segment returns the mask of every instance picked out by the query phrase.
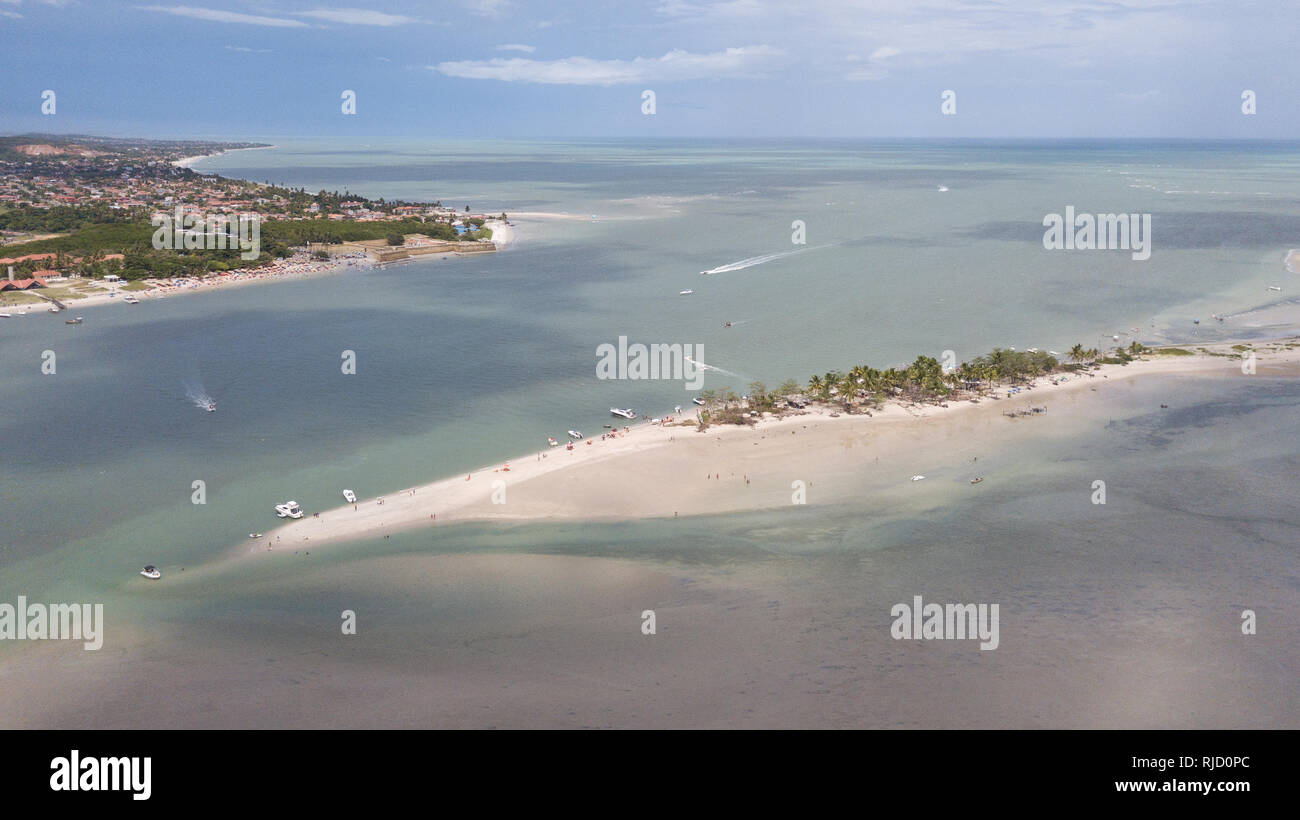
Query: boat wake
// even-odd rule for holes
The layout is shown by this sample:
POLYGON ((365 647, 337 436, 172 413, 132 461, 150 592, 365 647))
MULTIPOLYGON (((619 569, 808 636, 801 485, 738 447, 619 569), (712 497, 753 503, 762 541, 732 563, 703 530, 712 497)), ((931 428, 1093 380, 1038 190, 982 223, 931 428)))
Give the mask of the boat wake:
POLYGON ((689 357, 685 357, 685 361, 690 363, 696 367, 706 371, 712 371, 727 375, 745 381, 749 381, 747 377, 737 373, 714 366, 699 362, 689 357))
POLYGON ((824 245, 811 248, 803 248, 777 253, 761 255, 748 258, 702 271, 700 275, 708 275, 738 271, 797 254, 812 250, 828 247, 830 245, 824 245))
POLYGON ((200 383, 186 383, 186 398, 192 402, 195 406, 206 411, 215 404, 214 400, 200 383))

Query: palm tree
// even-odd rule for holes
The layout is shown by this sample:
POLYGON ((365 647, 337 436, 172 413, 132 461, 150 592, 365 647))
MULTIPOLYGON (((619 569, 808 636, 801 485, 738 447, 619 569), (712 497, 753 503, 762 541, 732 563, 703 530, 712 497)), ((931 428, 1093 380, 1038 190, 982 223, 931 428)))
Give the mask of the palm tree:
POLYGON ((825 387, 821 377, 815 374, 808 379, 808 392, 818 398, 822 393, 825 387))
POLYGON ((1081 343, 1076 343, 1069 351, 1069 355, 1072 360, 1076 362, 1082 361, 1085 357, 1087 352, 1081 343))

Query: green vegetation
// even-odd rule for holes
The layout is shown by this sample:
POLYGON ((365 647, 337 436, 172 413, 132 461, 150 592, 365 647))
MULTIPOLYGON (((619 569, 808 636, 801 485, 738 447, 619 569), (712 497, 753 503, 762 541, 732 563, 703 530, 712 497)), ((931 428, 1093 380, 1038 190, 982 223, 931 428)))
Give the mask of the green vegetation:
POLYGON ((1194 352, 1184 348, 1170 347, 1148 349, 1150 353, 1158 355, 1179 356, 1189 356, 1194 355, 1194 352))
POLYGON ((0 213, 0 230, 21 231, 37 234, 42 233, 66 233, 78 230, 88 225, 122 223, 141 218, 140 212, 133 214, 124 210, 110 208, 106 203, 81 206, 56 206, 49 208, 38 208, 25 205, 0 213))
POLYGON ((335 244, 350 241, 397 238, 400 246, 404 234, 419 234, 442 240, 472 240, 491 233, 488 228, 458 236, 449 224, 442 222, 423 222, 418 219, 396 221, 368 222, 316 219, 263 221, 260 229, 261 255, 255 260, 245 261, 238 248, 222 250, 155 250, 151 243, 156 229, 146 220, 124 223, 88 223, 70 235, 9 246, 4 249, 5 254, 12 257, 53 252, 60 255, 53 259, 25 261, 15 266, 16 276, 25 276, 36 270, 50 268, 94 278, 114 272, 128 280, 156 277, 183 277, 265 265, 291 254, 291 248, 313 243, 335 244), (124 260, 105 260, 104 256, 123 253, 124 260))

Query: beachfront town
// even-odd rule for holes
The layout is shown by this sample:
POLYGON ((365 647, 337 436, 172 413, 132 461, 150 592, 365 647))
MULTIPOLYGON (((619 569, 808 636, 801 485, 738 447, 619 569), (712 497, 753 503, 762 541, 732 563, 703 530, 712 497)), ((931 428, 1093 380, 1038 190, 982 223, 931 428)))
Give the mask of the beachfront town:
POLYGON ((505 218, 431 203, 374 200, 347 192, 315 192, 194 172, 187 162, 212 154, 269 147, 253 143, 135 140, 75 136, 26 135, 0 139, 0 304, 19 304, 36 300, 15 297, 70 281, 78 284, 60 295, 72 299, 132 281, 134 290, 154 290, 174 280, 283 273, 304 270, 341 257, 385 263, 427 253, 446 252, 464 253, 495 249, 487 223, 504 226, 505 218), (204 221, 218 215, 256 217, 263 225, 280 227, 264 231, 258 260, 243 263, 236 253, 158 254, 148 247, 152 219, 158 214, 204 221))

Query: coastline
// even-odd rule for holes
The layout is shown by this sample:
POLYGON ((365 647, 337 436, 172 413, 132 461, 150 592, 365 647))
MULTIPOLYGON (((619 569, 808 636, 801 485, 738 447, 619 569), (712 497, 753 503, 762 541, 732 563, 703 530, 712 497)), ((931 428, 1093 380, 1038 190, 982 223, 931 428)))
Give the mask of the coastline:
POLYGON ((266 145, 243 148, 237 148, 227 149, 209 154, 204 154, 187 157, 172 161, 171 164, 176 167, 188 168, 192 168, 193 164, 202 159, 209 157, 219 156, 231 152, 269 149, 279 147, 275 145, 266 145))
MULTIPOLYGON (((822 406, 779 418, 765 418, 752 428, 714 425, 701 434, 688 416, 683 426, 644 422, 603 441, 598 437, 575 443, 574 450, 552 447, 458 475, 308 515, 231 549, 232 557, 377 538, 408 530, 467 521, 613 520, 700 515, 780 507, 791 504, 792 480, 820 481, 813 503, 832 503, 860 490, 869 456, 875 487, 887 493, 918 485, 910 476, 954 469, 971 446, 996 450, 1000 438, 1016 438, 1031 430, 1047 430, 1063 415, 1086 419, 1134 381, 1159 376, 1225 377, 1240 373, 1241 359, 1230 343, 1218 343, 1190 356, 1148 355, 1127 365, 1107 364, 1053 385, 1051 375, 1033 379, 1017 397, 918 405, 892 401, 869 416, 861 414, 830 416, 834 409, 822 406), (1026 404, 1047 406, 1054 414, 1006 418, 1007 411, 1026 411, 1026 404)), ((1291 338, 1254 343, 1261 374, 1300 376, 1300 348, 1291 338)), ((920 488, 942 487, 935 473, 920 488)))
MULTIPOLYGON (((306 251, 299 251, 266 267, 238 269, 203 278, 176 278, 168 280, 140 280, 152 284, 143 290, 127 290, 121 285, 115 287, 101 285, 105 290, 76 298, 59 298, 66 306, 66 313, 73 313, 82 308, 91 308, 111 304, 126 304, 123 297, 134 296, 143 302, 191 293, 198 293, 238 286, 311 278, 341 273, 352 269, 361 270, 380 268, 392 263, 379 263, 359 255, 342 256, 324 260, 312 259, 306 251)), ((494 219, 484 223, 493 230, 491 241, 499 251, 517 244, 518 236, 514 226, 494 219)), ((43 302, 0 305, 0 312, 7 312, 13 317, 49 312, 49 306, 43 302)))

